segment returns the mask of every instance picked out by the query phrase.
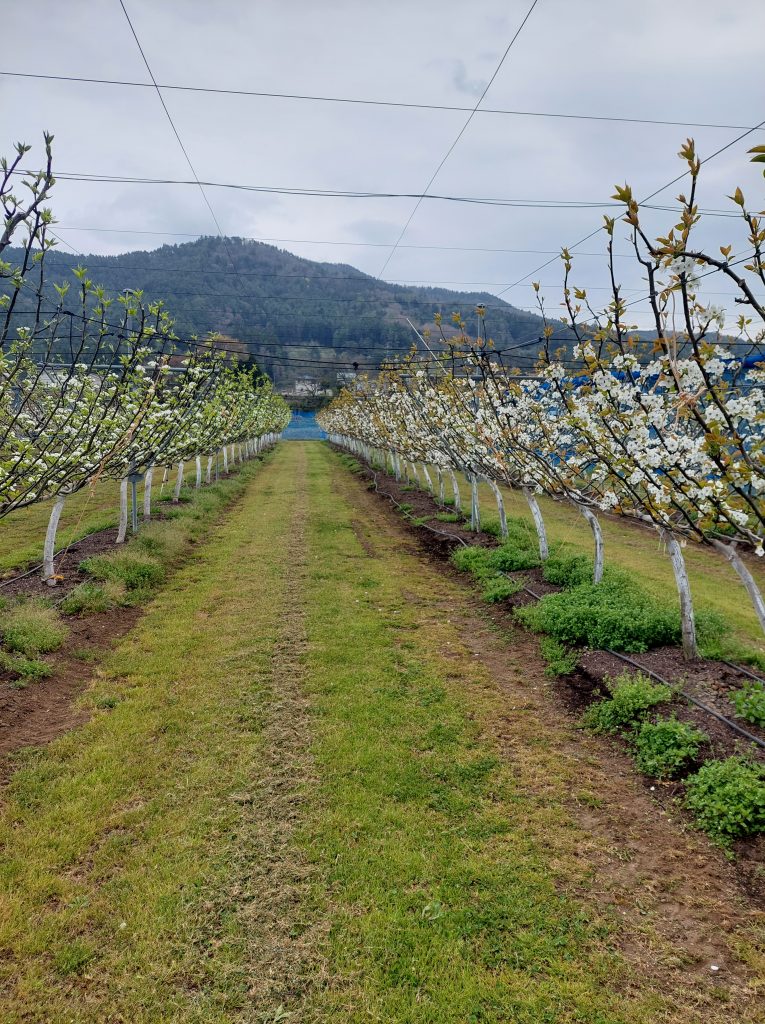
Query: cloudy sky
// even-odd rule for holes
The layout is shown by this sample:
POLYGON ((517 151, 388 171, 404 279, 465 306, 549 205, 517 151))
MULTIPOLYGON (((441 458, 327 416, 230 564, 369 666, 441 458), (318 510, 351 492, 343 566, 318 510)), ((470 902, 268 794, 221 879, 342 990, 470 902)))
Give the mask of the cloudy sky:
MULTIPOLYGON (((530 279, 540 279, 551 305, 559 300, 559 266, 537 269, 565 244, 571 245, 599 227, 615 182, 629 181, 640 198, 664 186, 682 170, 675 152, 689 134, 705 158, 765 118, 765 75, 762 64, 765 12, 764 0, 575 0, 539 0, 464 133, 429 189, 431 195, 512 201, 519 205, 489 205, 424 198, 393 255, 392 249, 414 209, 415 199, 306 196, 251 192, 210 185, 204 190, 223 233, 267 240, 312 259, 346 263, 387 279, 491 291, 524 308, 533 304, 530 279), (673 121, 672 125, 544 116, 540 114, 673 121)), ((274 188, 421 194, 459 133, 529 9, 531 0, 321 0, 123 0, 158 84, 466 108, 439 110, 163 89, 163 97, 198 178, 205 182, 274 188)), ((5 56, 0 67, 0 138, 5 153, 18 138, 37 145, 28 160, 32 166, 43 128, 55 133, 55 167, 61 173, 189 180, 190 169, 154 88, 12 77, 17 72, 150 83, 149 75, 119 0, 37 0, 32 20, 27 4, 4 5, 5 56)), ((53 203, 61 238, 79 252, 116 253, 218 233, 213 216, 195 184, 131 184, 60 180, 53 203)), ((726 197, 738 183, 755 208, 762 208, 765 179, 747 159, 746 149, 765 140, 760 129, 713 158, 703 170, 700 205, 716 212, 732 209, 726 197)), ((595 292, 605 284, 601 236, 581 244, 575 279, 595 292)), ((711 215, 702 227, 703 241, 745 249, 745 237, 737 220, 711 215)), ((626 257, 619 261, 623 283, 636 298, 642 294, 639 269, 626 257)), ((646 222, 658 232, 672 224, 671 212, 652 211, 646 222)), ((708 299, 725 305, 725 288, 715 276, 708 299)), ((654 202, 672 203, 678 185, 661 192, 654 202)), ((642 326, 644 305, 632 307, 642 326)))

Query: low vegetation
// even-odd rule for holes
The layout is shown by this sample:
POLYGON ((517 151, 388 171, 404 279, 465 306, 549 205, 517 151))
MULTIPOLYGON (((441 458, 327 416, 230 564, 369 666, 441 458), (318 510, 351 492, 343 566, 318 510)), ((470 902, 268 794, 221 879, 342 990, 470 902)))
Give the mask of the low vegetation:
POLYGON ((685 771, 698 756, 702 745, 708 741, 708 737, 704 732, 674 718, 667 718, 652 722, 644 721, 635 733, 633 740, 636 758, 636 765, 641 772, 657 779, 673 778, 685 771))
POLYGON ((599 733, 616 733, 628 731, 644 719, 649 712, 658 705, 671 700, 672 690, 666 685, 653 683, 648 677, 640 673, 635 674, 625 673, 609 682, 610 697, 596 702, 587 709, 584 716, 584 725, 599 733))
POLYGON ((575 669, 578 660, 576 651, 571 650, 552 637, 543 637, 540 646, 542 655, 546 662, 546 675, 553 677, 570 675, 575 669))
POLYGON ((725 760, 712 760, 705 763, 696 773, 685 780, 687 791, 685 803, 694 816, 699 827, 721 846, 730 846, 735 839, 765 832, 765 768, 740 757, 731 757, 725 760))
POLYGON ((752 724, 765 728, 765 686, 760 682, 752 681, 747 683, 731 696, 733 701, 737 716, 752 724))

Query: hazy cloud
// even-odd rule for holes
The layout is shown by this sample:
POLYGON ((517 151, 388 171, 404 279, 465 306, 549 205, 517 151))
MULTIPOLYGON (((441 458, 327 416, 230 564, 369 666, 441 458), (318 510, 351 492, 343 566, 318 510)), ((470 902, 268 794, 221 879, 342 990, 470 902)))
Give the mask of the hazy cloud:
MULTIPOLYGON (((390 0, 385 4, 298 0, 162 0, 125 0, 159 83, 471 107, 528 9, 528 1, 390 0)), ((686 135, 695 136, 702 157, 724 147, 741 133, 734 127, 701 127, 477 113, 430 189, 434 195, 512 200, 515 206, 487 206, 427 198, 422 202, 384 276, 392 278, 488 287, 521 307, 533 305, 530 277, 541 279, 553 307, 559 300, 560 267, 537 268, 553 253, 599 228, 604 208, 581 208, 581 202, 607 204, 615 182, 629 181, 641 197, 661 188, 681 170, 675 154, 686 135), (561 203, 563 208, 531 208, 530 202, 561 203)), ((762 39, 765 32, 765 3, 747 0, 721 8, 717 0, 644 0, 638 5, 619 0, 540 0, 484 100, 485 108, 751 126, 762 118, 762 39)), ((367 192, 420 193, 466 121, 466 113, 167 90, 164 99, 200 179, 221 184, 367 192)), ((0 77, 0 149, 7 153, 17 138, 37 144, 29 163, 39 158, 42 129, 54 130, 58 171, 190 180, 191 174, 154 89, 0 77)), ((368 243, 395 240, 413 211, 415 199, 306 196, 209 187, 206 194, 226 234, 301 240, 284 246, 305 257, 350 263, 372 274, 379 274, 388 252, 368 243)), ((6 4, 4 70, 149 81, 117 0, 39 0, 32 25, 26 7, 6 4)), ((216 231, 197 185, 145 185, 60 181, 53 204, 62 238, 79 251, 117 252, 216 231)), ((746 148, 765 139, 761 131, 728 148, 704 168, 700 202, 705 209, 726 210, 735 183, 761 208, 764 178, 746 157, 746 148)), ((743 248, 746 240, 735 220, 709 217, 701 226, 701 240, 743 248)), ((595 294, 607 284, 603 257, 583 254, 575 260, 575 278, 595 294)), ((624 259, 624 286, 640 294, 640 269, 624 259)), ((673 214, 659 211, 646 215, 655 231, 670 227, 673 214)), ((603 250, 598 236, 577 250, 592 255, 603 250)), ((670 203, 679 185, 658 195, 657 203, 670 203)), ((624 253, 626 228, 617 237, 624 253)))

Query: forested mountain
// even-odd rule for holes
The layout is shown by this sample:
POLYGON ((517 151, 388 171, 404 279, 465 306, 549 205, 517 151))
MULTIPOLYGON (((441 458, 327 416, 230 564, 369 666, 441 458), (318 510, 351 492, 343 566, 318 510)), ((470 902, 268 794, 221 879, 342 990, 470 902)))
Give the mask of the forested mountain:
MULTIPOLYGON (((376 366, 384 357, 404 354, 416 338, 406 318, 420 329, 432 324, 434 312, 441 311, 446 319, 457 309, 470 321, 476 304, 487 304, 486 329, 500 350, 527 343, 517 354, 527 364, 540 347, 541 319, 508 305, 489 293, 397 285, 380 281, 348 265, 314 262, 267 244, 235 238, 204 237, 192 242, 111 256, 74 256, 59 248, 51 254, 48 275, 50 283, 73 279, 71 271, 80 264, 87 267, 91 278, 113 294, 127 288, 143 290, 147 299, 164 298, 182 336, 215 330, 242 341, 264 369, 283 385, 305 374, 334 384, 337 370, 350 369, 354 361, 365 367, 376 366)), ((3 257, 13 260, 16 253, 7 250, 3 257)))

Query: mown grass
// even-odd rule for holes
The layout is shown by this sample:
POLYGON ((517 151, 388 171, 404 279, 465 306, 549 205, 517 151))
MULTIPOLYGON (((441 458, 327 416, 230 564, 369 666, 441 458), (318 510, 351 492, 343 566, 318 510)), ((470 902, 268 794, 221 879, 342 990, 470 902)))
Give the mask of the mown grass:
MULTIPOLYGON (((612 952, 612 929, 595 908, 562 894, 556 872, 577 840, 577 828, 557 808, 551 833, 551 809, 535 792, 519 789, 513 768, 482 732, 481 721, 497 712, 492 693, 474 685, 477 671, 469 658, 449 663, 443 656, 450 626, 434 622, 431 604, 435 577, 388 545, 358 568, 362 547, 351 529, 351 513, 326 470, 329 453, 313 455, 312 577, 309 590, 307 679, 315 702, 317 732, 314 751, 321 781, 320 800, 305 831, 305 841, 330 890, 329 983, 309 999, 305 1020, 356 1022, 373 1020, 435 1024, 511 1021, 521 1023, 650 1021, 667 1006, 612 952), (634 984, 632 998, 621 994, 634 984)), ((565 766, 550 763, 547 784, 570 784, 565 766)))
POLYGON ((17 769, 6 792, 0 834, 4 854, 0 871, 0 1018, 5 1022, 102 1022, 107 1020, 228 1022, 247 1002, 248 973, 244 933, 233 926, 239 900, 228 892, 235 878, 242 807, 234 798, 262 774, 257 741, 267 699, 267 678, 279 614, 280 566, 286 555, 284 525, 290 497, 272 491, 256 469, 245 468, 237 486, 247 488, 247 502, 231 513, 227 523, 187 566, 179 570, 104 667, 85 703, 95 712, 90 722, 42 751, 30 750, 15 757, 17 769), (254 509, 258 509, 258 530, 251 529, 254 509))
POLYGON ((385 538, 371 555, 354 533, 353 491, 364 493, 324 445, 282 445, 217 534, 173 577, 105 667, 88 699, 94 718, 47 749, 19 756, 0 827, 4 856, 0 873, 0 1019, 11 1024, 130 1022, 359 1024, 375 1020, 393 1024, 643 1024, 694 1020, 697 993, 661 993, 614 952, 618 924, 572 893, 585 886, 590 865, 580 851, 586 836, 566 811, 580 762, 557 758, 547 735, 532 736, 509 760, 500 753, 490 727, 507 703, 467 650, 445 656, 455 628, 434 612, 434 600, 456 599, 460 589, 385 538), (285 778, 264 751, 264 730, 285 699, 273 686, 273 665, 298 664, 310 703, 299 741, 311 745, 316 782, 285 778), (309 458, 305 651, 284 649, 285 579, 295 562, 293 520, 301 451, 309 458), (272 933, 287 946, 314 934, 315 976, 272 999, 257 995, 275 962, 252 932, 270 913, 272 933), (279 865, 261 841, 264 827, 294 828, 295 862, 306 862, 304 888, 279 895, 279 865), (278 822, 264 822, 271 786, 301 797, 278 822), (518 784, 533 768, 540 785, 518 784))

